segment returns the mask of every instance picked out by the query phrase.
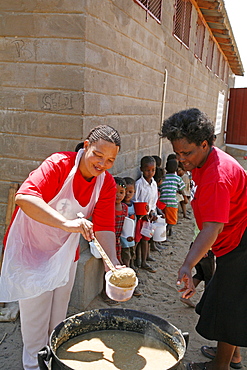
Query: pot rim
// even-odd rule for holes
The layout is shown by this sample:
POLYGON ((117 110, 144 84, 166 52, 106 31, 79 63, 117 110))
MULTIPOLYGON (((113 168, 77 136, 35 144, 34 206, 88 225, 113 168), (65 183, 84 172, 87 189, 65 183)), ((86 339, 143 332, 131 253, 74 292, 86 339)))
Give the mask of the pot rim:
MULTIPOLYGON (((183 333, 172 324, 161 317, 148 313, 142 311, 123 308, 102 308, 81 312, 67 318, 54 328, 49 338, 49 345, 51 353, 51 357, 56 361, 64 365, 63 369, 74 370, 63 363, 56 354, 56 350, 65 342, 73 337, 89 332, 96 331, 94 330, 88 330, 79 334, 72 336, 55 346, 57 336, 64 330, 66 331, 66 325, 72 322, 72 329, 83 326, 83 320, 86 323, 90 323, 90 319, 97 322, 97 318, 115 320, 116 317, 119 320, 123 319, 124 321, 132 323, 137 322, 138 325, 146 325, 161 337, 169 337, 169 341, 174 343, 174 347, 171 346, 171 343, 168 343, 168 339, 163 341, 177 356, 177 362, 169 370, 175 369, 179 364, 185 355, 187 343, 183 334, 183 333)), ((112 330, 126 330, 118 327, 112 330)), ((107 330, 107 328, 96 329, 99 330, 107 330)), ((139 332, 134 330, 127 330, 128 331, 139 332)), ((71 334, 75 333, 71 330, 71 334)))

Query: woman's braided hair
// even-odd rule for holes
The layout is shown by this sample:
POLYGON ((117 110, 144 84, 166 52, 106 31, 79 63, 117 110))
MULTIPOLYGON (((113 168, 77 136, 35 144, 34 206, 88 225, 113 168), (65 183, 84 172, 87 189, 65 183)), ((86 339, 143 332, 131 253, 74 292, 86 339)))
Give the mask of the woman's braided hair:
MULTIPOLYGON (((96 142, 100 139, 113 143, 120 148, 121 148, 121 139, 119 134, 117 130, 110 126, 106 125, 101 125, 94 127, 89 133, 86 139, 87 140, 91 143, 96 142)), ((83 142, 77 145, 75 149, 76 153, 79 149, 83 148, 83 142)))

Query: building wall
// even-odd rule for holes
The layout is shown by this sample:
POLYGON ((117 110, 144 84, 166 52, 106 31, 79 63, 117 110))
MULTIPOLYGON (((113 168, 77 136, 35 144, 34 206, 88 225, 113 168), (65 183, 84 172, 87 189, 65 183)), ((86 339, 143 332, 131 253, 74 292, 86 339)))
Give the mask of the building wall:
MULTIPOLYGON (((36 168, 42 160, 55 151, 73 150, 76 144, 97 124, 108 124, 118 129, 122 138, 122 149, 111 172, 120 175, 139 176, 139 161, 143 155, 159 154, 159 137, 164 79, 164 72, 167 71, 167 93, 165 99, 165 117, 179 110, 191 107, 197 107, 209 114, 212 119, 216 118, 217 99, 219 91, 228 92, 228 85, 205 66, 207 45, 207 37, 205 41, 203 57, 201 62, 194 55, 194 47, 196 36, 197 11, 193 6, 190 39, 191 48, 187 48, 173 36, 174 0, 164 1, 161 25, 146 13, 134 0, 41 0, 26 0, 19 2, 12 0, 3 0, 2 37, 0 44, 2 89, 1 99, 0 158, 1 167, 0 194, 0 238, 3 234, 9 187, 12 182, 22 183, 32 169, 36 168)), ((161 140, 163 160, 172 150, 170 144, 161 140)), ((223 141, 223 132, 216 141, 221 145, 223 141)))
POLYGON ((72 150, 82 135, 83 94, 84 76, 84 57, 85 15, 81 1, 52 1, 26 0, 22 2, 3 0, 2 4, 2 36, 0 49, 2 73, 0 148, 1 165, 0 200, 0 234, 3 234, 9 186, 11 182, 21 183, 32 169, 36 168, 43 159, 55 151, 72 150))

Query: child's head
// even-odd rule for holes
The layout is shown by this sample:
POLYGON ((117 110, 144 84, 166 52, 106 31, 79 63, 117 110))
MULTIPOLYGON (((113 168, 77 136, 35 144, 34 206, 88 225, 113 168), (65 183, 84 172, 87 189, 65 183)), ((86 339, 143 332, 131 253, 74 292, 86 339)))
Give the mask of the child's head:
POLYGON ((142 171, 144 179, 150 183, 155 173, 156 169, 156 164, 155 159, 151 156, 144 156, 141 160, 141 165, 140 170, 142 171))
POLYGON ((116 195, 116 199, 115 203, 118 204, 120 204, 124 198, 126 193, 126 183, 124 179, 119 177, 114 177, 116 183, 117 189, 116 195))
POLYGON ((156 170, 155 175, 153 176, 158 186, 160 185, 163 179, 164 175, 164 171, 161 167, 157 167, 156 170))
POLYGON ((151 156, 155 159, 156 163, 156 168, 161 167, 162 160, 159 156, 155 155, 153 155, 151 156))
POLYGON ((167 160, 168 161, 172 159, 176 159, 177 161, 177 158, 175 153, 172 153, 168 155, 167 160))
POLYGON ((127 203, 129 203, 133 197, 135 192, 135 180, 132 178, 128 177, 124 177, 124 179, 126 183, 126 192, 124 200, 127 203))
POLYGON ((171 159, 167 161, 166 165, 166 169, 167 173, 175 173, 177 171, 178 167, 178 161, 175 159, 171 159))

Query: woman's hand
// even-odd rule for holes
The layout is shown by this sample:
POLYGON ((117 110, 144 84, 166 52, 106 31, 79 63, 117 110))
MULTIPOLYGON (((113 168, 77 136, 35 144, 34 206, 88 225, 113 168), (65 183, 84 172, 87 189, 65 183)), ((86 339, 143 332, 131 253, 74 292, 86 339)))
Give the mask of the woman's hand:
POLYGON ((204 222, 202 230, 200 231, 192 245, 187 255, 183 264, 178 273, 177 285, 181 286, 181 283, 184 283, 184 287, 179 290, 180 292, 184 292, 182 296, 184 298, 190 298, 195 292, 195 288, 193 282, 191 271, 194 266, 202 259, 212 246, 220 233, 223 229, 224 225, 223 223, 209 222, 204 222))
POLYGON ((184 283, 184 286, 181 288, 177 290, 180 292, 185 292, 182 294, 182 298, 188 299, 194 295, 196 291, 193 281, 191 271, 192 270, 185 265, 181 265, 183 266, 179 269, 178 276, 177 285, 179 288, 181 284, 184 283))
POLYGON ((92 222, 84 218, 76 218, 78 219, 70 220, 65 220, 62 226, 62 229, 68 232, 75 233, 81 233, 84 238, 88 241, 91 241, 94 237, 93 229, 93 225, 92 222))

